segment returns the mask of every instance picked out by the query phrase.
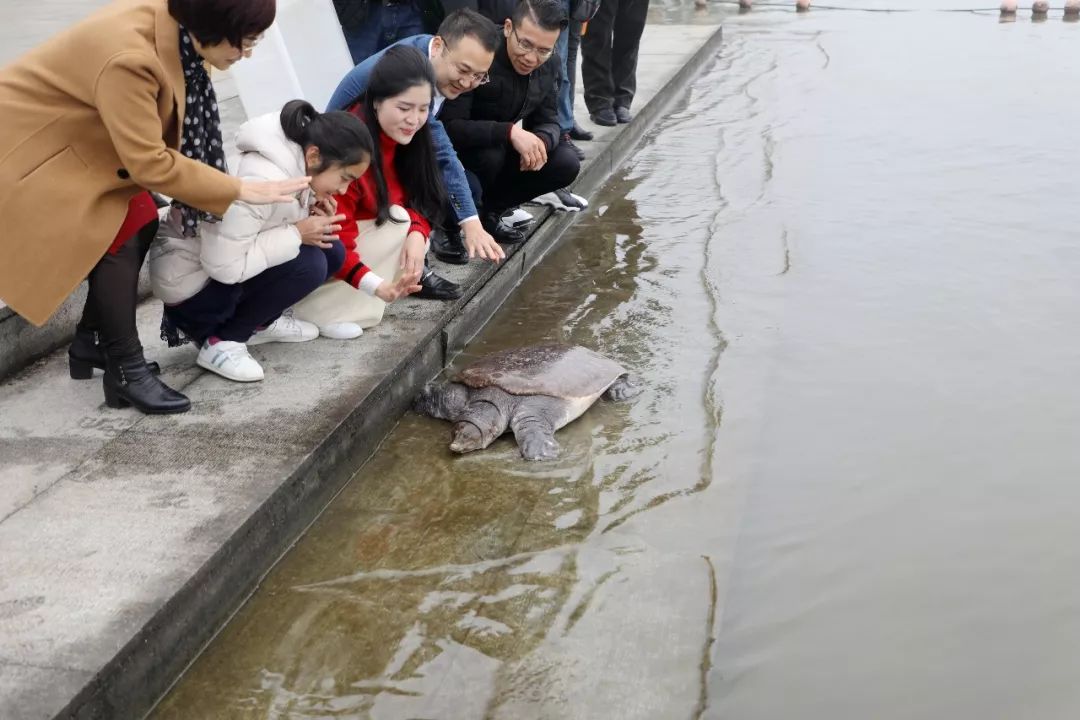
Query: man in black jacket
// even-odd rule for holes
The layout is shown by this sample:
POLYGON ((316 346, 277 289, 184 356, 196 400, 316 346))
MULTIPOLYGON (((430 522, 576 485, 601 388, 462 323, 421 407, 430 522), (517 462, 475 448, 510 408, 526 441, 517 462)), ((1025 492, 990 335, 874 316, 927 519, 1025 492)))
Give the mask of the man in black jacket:
POLYGON ((570 184, 580 171, 580 162, 574 151, 562 142, 557 110, 557 87, 559 71, 557 60, 550 62, 561 30, 568 22, 560 0, 519 0, 514 12, 503 24, 505 39, 489 71, 490 81, 473 91, 445 104, 440 116, 482 206, 481 220, 485 227, 498 241, 506 243, 521 242, 525 235, 499 220, 507 209, 570 184))

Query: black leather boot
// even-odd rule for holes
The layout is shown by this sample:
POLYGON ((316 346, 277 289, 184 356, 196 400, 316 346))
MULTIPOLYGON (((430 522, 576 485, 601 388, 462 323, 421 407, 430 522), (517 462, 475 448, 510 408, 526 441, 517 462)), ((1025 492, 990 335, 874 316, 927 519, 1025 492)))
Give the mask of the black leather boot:
MULTIPOLYGON (((75 336, 68 350, 69 360, 69 374, 72 379, 85 380, 92 378, 94 369, 106 370, 106 357, 98 333, 79 324, 76 328, 75 336)), ((148 367, 155 375, 160 373, 160 365, 156 362, 147 362, 148 367)))
POLYGON ((440 229, 430 235, 430 248, 438 260, 452 264, 467 264, 470 258, 464 244, 460 229, 453 228, 446 230, 440 229))
POLYGON ((106 404, 111 408, 122 408, 130 405, 147 414, 166 414, 186 412, 191 408, 190 400, 182 394, 168 387, 151 371, 141 351, 119 358, 109 358, 103 381, 103 385, 106 404))

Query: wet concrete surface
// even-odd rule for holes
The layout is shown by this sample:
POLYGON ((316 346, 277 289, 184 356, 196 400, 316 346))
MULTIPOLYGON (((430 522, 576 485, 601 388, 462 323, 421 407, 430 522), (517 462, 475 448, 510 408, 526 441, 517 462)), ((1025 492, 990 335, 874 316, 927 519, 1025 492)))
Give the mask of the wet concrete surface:
POLYGON ((1070 718, 1080 706, 1074 679, 1080 667, 1080 595, 1069 571, 1076 565, 1078 395, 1072 375, 1080 350, 1076 341, 1079 207, 1069 199, 1076 145, 1070 123, 1080 107, 1068 84, 1080 68, 1072 25, 998 22, 984 14, 763 13, 729 20, 722 59, 601 196, 561 249, 529 278, 458 362, 502 348, 551 339, 584 344, 616 358, 641 377, 649 389, 626 404, 599 404, 558 434, 564 455, 550 464, 525 464, 508 437, 478 455, 451 456, 448 424, 409 414, 156 711, 155 718, 806 718, 1070 718))

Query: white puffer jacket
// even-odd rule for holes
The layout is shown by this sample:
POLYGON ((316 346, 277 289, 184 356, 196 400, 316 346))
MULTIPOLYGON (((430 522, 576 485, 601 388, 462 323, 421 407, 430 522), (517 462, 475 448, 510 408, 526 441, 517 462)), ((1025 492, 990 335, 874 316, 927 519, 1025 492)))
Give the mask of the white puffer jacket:
MULTIPOLYGON (((169 210, 149 255, 149 269, 154 294, 167 304, 175 304, 193 297, 212 279, 225 284, 241 283, 271 267, 293 260, 299 253, 302 238, 294 225, 309 215, 311 191, 306 189, 294 202, 268 205, 252 205, 235 201, 219 223, 200 222, 199 237, 183 237, 178 209, 169 210)), ((280 180, 307 175, 302 147, 284 136, 278 112, 249 120, 238 131, 237 146, 242 154, 234 174, 245 179, 280 180)))

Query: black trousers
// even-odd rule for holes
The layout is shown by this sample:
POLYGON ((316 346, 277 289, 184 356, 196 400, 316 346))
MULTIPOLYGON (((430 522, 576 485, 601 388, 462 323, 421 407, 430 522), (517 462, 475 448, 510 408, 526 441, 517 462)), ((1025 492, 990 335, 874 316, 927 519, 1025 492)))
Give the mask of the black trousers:
POLYGON ((603 0, 596 15, 588 24, 586 32, 581 39, 582 73, 585 102, 591 114, 618 106, 629 108, 636 91, 636 73, 641 36, 645 26, 649 4, 647 0, 603 0))
POLYGON ((319 287, 341 267, 346 257, 342 242, 334 241, 331 248, 325 249, 301 244, 298 256, 292 260, 269 268, 242 283, 224 284, 212 279, 200 292, 185 301, 164 308, 168 317, 186 336, 200 345, 210 336, 227 341, 246 343, 258 328, 268 326, 278 319, 284 311, 319 287))
POLYGON ((153 221, 127 240, 115 254, 105 254, 88 275, 88 294, 82 317, 79 324, 84 329, 97 332, 106 354, 113 358, 123 358, 142 351, 136 323, 136 309, 138 302, 138 286, 139 272, 158 230, 158 221, 153 221))
POLYGON ((483 213, 498 213, 544 194, 570 185, 580 172, 580 162, 575 154, 565 145, 560 143, 549 153, 547 163, 538 171, 520 171, 520 155, 509 144, 486 148, 470 149, 459 153, 459 157, 468 174, 471 189, 480 191, 480 204, 483 213))

